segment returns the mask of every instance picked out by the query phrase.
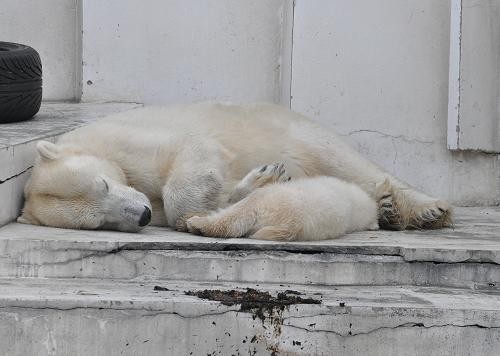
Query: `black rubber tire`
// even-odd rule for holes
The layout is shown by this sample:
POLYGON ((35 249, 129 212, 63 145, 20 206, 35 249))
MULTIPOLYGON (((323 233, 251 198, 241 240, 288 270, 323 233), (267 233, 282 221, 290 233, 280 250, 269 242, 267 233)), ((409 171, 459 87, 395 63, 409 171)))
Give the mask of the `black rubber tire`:
POLYGON ((20 44, 5 42, 0 42, 0 123, 6 123, 26 120, 31 118, 39 111, 42 98, 42 66, 39 54, 31 47, 20 44))

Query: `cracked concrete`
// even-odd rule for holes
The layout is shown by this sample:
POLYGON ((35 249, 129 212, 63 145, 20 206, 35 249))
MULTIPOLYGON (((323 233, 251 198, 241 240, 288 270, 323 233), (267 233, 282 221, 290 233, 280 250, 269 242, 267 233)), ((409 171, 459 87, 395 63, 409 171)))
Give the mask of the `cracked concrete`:
POLYGON ((481 328, 498 329, 499 327, 487 327, 480 325, 476 324, 460 325, 453 324, 431 325, 424 325, 423 323, 407 322, 399 325, 388 327, 380 327, 364 332, 354 332, 350 331, 346 333, 341 333, 330 330, 303 328, 293 325, 286 325, 286 326, 303 330, 309 332, 319 332, 332 333, 341 337, 353 337, 361 335, 368 335, 377 332, 381 330, 391 330, 399 328, 416 327, 421 327, 426 329, 437 328, 453 327, 466 328, 474 327, 481 328))
POLYGON ((135 250, 113 249, 106 251, 96 251, 80 249, 36 250, 18 250, 11 244, 0 260, 0 277, 85 278, 107 278, 131 280, 145 279, 174 280, 250 282, 321 284, 326 285, 414 285, 468 288, 479 290, 499 290, 500 266, 488 263, 470 263, 466 262, 450 263, 418 262, 408 263, 398 256, 333 253, 306 254, 278 251, 187 251, 165 250, 135 250))
POLYGON ((312 298, 321 300, 321 304, 294 305, 266 316, 264 320, 255 317, 252 311, 241 311, 238 305, 229 306, 183 294, 186 290, 255 288, 275 294, 284 288, 275 284, 266 285, 221 283, 200 283, 185 281, 127 283, 115 281, 90 280, 0 279, 0 344, 6 355, 68 355, 169 354, 209 353, 232 354, 247 354, 254 351, 260 354, 268 354, 274 351, 304 355, 317 354, 359 354, 386 355, 388 347, 396 354, 406 354, 407 349, 418 354, 444 355, 452 344, 456 354, 494 355, 500 344, 500 300, 497 293, 493 295, 461 290, 411 287, 336 287, 289 285, 283 286, 312 298), (153 287, 159 283, 170 291, 155 291, 153 287), (43 343, 49 336, 54 343, 43 343))
POLYGON ((346 136, 351 136, 356 134, 369 133, 374 133, 383 137, 389 138, 392 139, 400 139, 406 142, 412 143, 431 144, 435 143, 434 141, 430 141, 422 140, 415 138, 411 138, 404 135, 392 135, 379 131, 375 130, 363 129, 359 129, 361 130, 356 130, 348 132, 346 136))
POLYGON ((395 353, 420 355, 465 354, 495 355, 500 347, 500 235, 500 208, 458 208, 457 223, 454 230, 393 232, 385 231, 355 233, 335 240, 310 243, 285 243, 238 239, 220 240, 185 234, 158 228, 149 228, 139 234, 98 231, 78 231, 12 224, 0 228, 0 347, 5 355, 46 355, 195 354, 268 354, 275 353, 305 355, 358 354, 387 355, 388 349, 395 353), (265 318, 260 318, 258 312, 185 295, 185 291, 197 291, 207 289, 228 290, 254 288, 276 295, 285 290, 297 291, 303 297, 322 301, 319 305, 293 305, 282 309, 264 310, 265 318))
POLYGON ((149 228, 139 234, 98 231, 80 231, 12 224, 0 228, 0 277, 85 278, 107 278, 127 280, 139 280, 144 279, 244 282, 292 283, 332 285, 409 285, 465 288, 484 291, 500 291, 500 238, 499 234, 500 208, 459 208, 457 212, 457 221, 455 230, 390 232, 386 231, 355 233, 334 240, 309 243, 291 243, 267 242, 245 239, 212 239, 177 232, 161 228, 149 228))
POLYGON ((447 200, 454 205, 463 206, 498 205, 500 198, 498 187, 498 176, 499 172, 498 155, 483 152, 461 151, 450 151, 446 149, 446 139, 428 135, 422 136, 418 130, 414 131, 418 137, 410 136, 406 134, 389 133, 373 129, 347 130, 341 130, 343 137, 362 154, 370 158, 376 163, 383 167, 390 173, 432 196, 447 200))
POLYGON ((32 169, 33 167, 34 166, 29 166, 24 170, 12 176, 6 178, 2 180, 0 180, 0 184, 2 184, 10 180, 18 177, 26 173, 32 169))

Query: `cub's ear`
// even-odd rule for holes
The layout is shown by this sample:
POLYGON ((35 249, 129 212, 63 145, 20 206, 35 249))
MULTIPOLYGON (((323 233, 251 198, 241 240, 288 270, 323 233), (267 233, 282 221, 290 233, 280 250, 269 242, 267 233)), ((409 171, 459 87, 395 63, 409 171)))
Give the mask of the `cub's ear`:
POLYGON ((60 150, 58 146, 50 142, 46 141, 41 141, 37 143, 36 147, 41 158, 47 160, 53 160, 57 158, 60 152, 60 150))
POLYGON ((36 225, 40 225, 40 223, 35 219, 31 216, 31 214, 24 212, 22 215, 17 218, 17 221, 18 223, 36 225))

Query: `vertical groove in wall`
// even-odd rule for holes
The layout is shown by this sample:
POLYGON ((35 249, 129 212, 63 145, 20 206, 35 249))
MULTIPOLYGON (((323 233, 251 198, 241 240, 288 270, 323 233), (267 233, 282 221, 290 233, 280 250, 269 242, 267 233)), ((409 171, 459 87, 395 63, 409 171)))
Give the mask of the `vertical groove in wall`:
POLYGON ((76 102, 80 102, 82 97, 83 64, 83 53, 82 43, 83 29, 83 0, 75 0, 76 14, 76 23, 75 36, 76 50, 75 67, 74 98, 76 102))
POLYGON ((292 93, 293 73, 293 56, 294 38, 295 8, 295 0, 292 0, 291 27, 290 52, 290 69, 289 96, 289 108, 292 108, 292 101, 293 97, 292 93))
POLYGON ((460 0, 459 9, 459 22, 458 45, 458 87, 457 110, 457 119, 456 132, 457 136, 456 141, 456 146, 458 150, 460 147, 460 116, 461 94, 461 72, 462 50, 462 32, 463 28, 462 23, 462 18, 463 0, 460 0))
POLYGON ((295 0, 286 0, 284 3, 284 7, 282 15, 282 32, 280 64, 281 65, 280 72, 280 80, 279 84, 280 96, 280 104, 290 108, 291 106, 292 71, 293 41, 294 14, 295 0))
POLYGON ((450 25, 450 48, 449 71, 449 84, 448 107, 447 145, 449 149, 456 150, 460 148, 460 103, 461 95, 460 91, 461 83, 461 65, 462 47, 461 42, 462 38, 462 0, 452 0, 451 4, 450 25))

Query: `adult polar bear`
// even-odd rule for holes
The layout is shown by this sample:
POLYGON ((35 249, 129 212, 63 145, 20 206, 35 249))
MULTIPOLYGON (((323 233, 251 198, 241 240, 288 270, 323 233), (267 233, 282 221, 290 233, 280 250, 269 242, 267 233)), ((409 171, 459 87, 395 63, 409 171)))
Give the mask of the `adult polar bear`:
POLYGON ((404 183, 392 177, 344 143, 332 132, 302 116, 280 106, 265 104, 240 106, 211 103, 200 103, 167 107, 146 107, 113 115, 107 119, 75 130, 62 136, 56 145, 42 140, 37 146, 40 157, 25 188, 26 202, 18 222, 68 228, 111 229, 126 231, 137 231, 151 220, 153 225, 176 227, 181 230, 185 229, 185 220, 191 216, 204 214, 226 204, 235 186, 252 169, 272 162, 284 162, 288 175, 294 178, 319 175, 334 176, 358 184, 378 201, 380 226, 391 229, 418 228, 438 228, 451 225, 451 210, 447 203, 427 196, 414 190, 404 183), (375 198, 375 185, 384 182, 387 177, 391 185, 390 194, 375 198))

